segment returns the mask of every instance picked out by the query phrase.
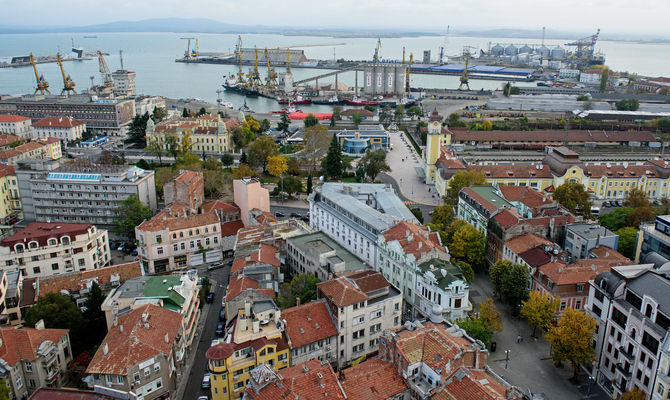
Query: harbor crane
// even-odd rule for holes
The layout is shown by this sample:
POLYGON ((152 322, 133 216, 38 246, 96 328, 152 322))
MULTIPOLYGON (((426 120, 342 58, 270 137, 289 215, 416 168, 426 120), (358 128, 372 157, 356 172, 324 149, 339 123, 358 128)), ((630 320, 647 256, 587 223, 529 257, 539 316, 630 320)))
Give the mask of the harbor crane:
POLYGON ((269 53, 266 47, 264 51, 267 64, 268 74, 266 80, 266 88, 272 93, 276 92, 279 88, 278 79, 278 75, 275 70, 271 65, 269 58, 269 53))
POLYGON ((445 63, 444 60, 446 49, 447 48, 449 32, 450 27, 448 24, 446 34, 444 40, 443 46, 440 47, 439 52, 439 65, 443 65, 445 63))
POLYGON ((63 84, 64 85, 60 95, 62 95, 65 93, 70 94, 70 92, 76 94, 75 86, 76 86, 75 82, 72 80, 70 74, 66 75, 62 64, 62 60, 59 53, 57 53, 57 62, 60 68, 61 74, 62 74, 63 84))
POLYGON ((464 87, 468 90, 470 90, 469 84, 468 71, 469 62, 470 54, 470 50, 475 48, 472 46, 464 46, 464 50, 463 51, 466 58, 465 59, 465 68, 464 66, 463 74, 460 78, 460 84, 458 90, 462 90, 464 87))
POLYGON ((258 69, 258 50, 255 46, 255 61, 254 68, 250 70, 249 74, 247 76, 248 80, 246 85, 254 89, 259 89, 263 86, 258 69))
POLYGON ((103 56, 103 54, 99 49, 97 52, 98 55, 99 69, 104 87, 109 88, 113 87, 114 85, 112 78, 112 75, 103 56))
POLYGON ((373 58, 373 61, 375 64, 379 62, 380 58, 381 40, 379 37, 377 43, 375 50, 373 58))
POLYGON ((34 94, 37 94, 38 91, 43 95, 45 92, 50 94, 49 88, 49 84, 44 77, 44 76, 39 74, 37 70, 33 55, 34 54, 30 53, 30 61, 33 67, 37 85, 34 94))
POLYGON ((185 53, 184 54, 184 58, 186 59, 190 59, 191 57, 191 51, 190 46, 191 40, 197 39, 193 37, 181 37, 180 39, 189 41, 187 43, 187 49, 185 53))
POLYGON ((194 58, 198 58, 199 56, 198 42, 198 38, 196 36, 195 41, 195 46, 191 53, 191 57, 194 58))
MULTIPOLYGON (((408 64, 405 77, 405 90, 408 94, 410 91, 410 77, 411 69, 413 61, 413 53, 410 53, 408 64)), ((404 60, 404 55, 403 57, 403 62, 404 60)))
POLYGON ((577 59, 587 63, 594 59, 595 49, 595 45, 599 37, 600 29, 598 28, 595 34, 566 44, 566 46, 576 46, 576 50, 574 56, 577 59))

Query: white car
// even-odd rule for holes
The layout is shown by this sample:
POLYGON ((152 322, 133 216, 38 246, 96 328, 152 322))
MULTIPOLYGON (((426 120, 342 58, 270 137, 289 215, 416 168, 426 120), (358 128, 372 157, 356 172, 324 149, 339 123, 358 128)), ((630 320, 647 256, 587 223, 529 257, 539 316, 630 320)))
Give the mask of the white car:
POLYGON ((205 374, 201 385, 202 389, 208 389, 211 387, 210 380, 210 376, 209 374, 205 374))

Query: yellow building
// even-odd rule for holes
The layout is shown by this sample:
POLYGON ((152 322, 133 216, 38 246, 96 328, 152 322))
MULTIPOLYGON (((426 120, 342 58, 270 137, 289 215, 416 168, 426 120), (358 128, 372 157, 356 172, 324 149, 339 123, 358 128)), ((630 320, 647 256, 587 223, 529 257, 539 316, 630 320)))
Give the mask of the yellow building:
POLYGON ((471 165, 463 166, 447 149, 442 149, 441 155, 436 164, 435 187, 441 195, 445 194, 451 177, 459 170, 476 170, 484 173, 488 184, 495 185, 528 186, 540 191, 544 191, 550 194, 557 187, 567 182, 581 183, 596 200, 624 200, 632 188, 643 189, 651 200, 670 197, 670 166, 667 160, 649 160, 633 162, 586 164, 580 160, 577 153, 564 147, 555 147, 540 164, 521 163, 486 165, 471 165))
POLYGON ((451 146, 451 135, 448 129, 441 126, 439 114, 438 114, 436 109, 432 112, 427 129, 426 146, 424 153, 425 171, 425 182, 428 184, 433 184, 438 178, 436 175, 437 171, 436 164, 441 155, 441 146, 451 146))
POLYGON ((281 324, 281 311, 272 307, 256 306, 248 300, 239 312, 232 328, 232 343, 221 343, 211 347, 206 354, 208 361, 212 400, 240 399, 250 378, 249 371, 264 363, 278 371, 290 366, 290 353, 288 344, 284 338, 282 330, 277 326, 281 324))
POLYGON ((17 221, 22 218, 22 207, 19 195, 18 182, 15 173, 15 168, 12 166, 0 164, 0 224, 5 225, 9 225, 17 221))
POLYGON ((207 114, 198 117, 190 118, 180 118, 164 121, 155 126, 150 118, 147 123, 146 134, 147 145, 157 142, 161 144, 162 148, 167 152, 168 148, 167 137, 174 136, 178 139, 178 143, 181 144, 186 140, 190 142, 190 151, 196 153, 206 152, 207 153, 223 153, 233 151, 233 145, 230 130, 240 124, 237 120, 224 120, 218 115, 207 114))

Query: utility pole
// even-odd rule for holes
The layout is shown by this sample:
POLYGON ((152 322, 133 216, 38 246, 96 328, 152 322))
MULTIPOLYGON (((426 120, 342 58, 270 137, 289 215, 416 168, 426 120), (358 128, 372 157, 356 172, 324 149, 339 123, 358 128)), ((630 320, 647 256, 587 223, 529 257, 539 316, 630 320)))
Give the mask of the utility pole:
POLYGON ((509 368, 508 367, 509 357, 510 352, 511 354, 511 350, 505 350, 506 357, 505 362, 505 369, 509 368))

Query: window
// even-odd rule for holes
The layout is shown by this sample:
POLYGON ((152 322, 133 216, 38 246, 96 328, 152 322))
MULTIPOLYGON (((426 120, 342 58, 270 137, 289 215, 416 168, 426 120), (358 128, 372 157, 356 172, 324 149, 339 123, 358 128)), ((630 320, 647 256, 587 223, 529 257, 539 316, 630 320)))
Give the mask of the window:
POLYGON ((644 332, 642 339, 642 345, 652 352, 654 354, 656 354, 658 349, 659 343, 658 341, 646 332, 644 332))
POLYGON ((162 247, 158 247, 157 249, 157 253, 158 255, 162 255, 163 253, 163 249, 162 247))
POLYGON ((160 370, 160 363, 155 363, 154 366, 154 373, 158 373, 160 370))
POLYGON ((32 389, 33 388, 36 386, 36 383, 34 379, 29 379, 29 385, 32 389))
POLYGON ((661 383, 659 383, 657 387, 657 394, 662 395, 664 393, 665 389, 664 385, 661 383))
POLYGON ((352 334, 353 339, 363 338, 365 335, 364 329, 360 329, 362 330, 357 331, 352 334))
POLYGON ((117 383, 119 384, 123 384, 124 382, 124 377, 122 375, 118 375, 117 378, 117 383))
POLYGON ((564 311, 566 307, 566 303, 564 300, 562 303, 561 301, 560 307, 560 311, 564 311))
POLYGON ((575 309, 577 310, 581 309, 581 300, 577 300, 576 302, 575 309))
POLYGON ((373 319, 380 318, 382 315, 382 311, 380 310, 376 311, 375 311, 370 314, 370 318, 371 320, 373 319))
POLYGON ((582 284, 578 285, 577 286, 577 292, 582 292, 584 289, 584 285, 582 284))
POLYGON ((400 303, 395 303, 394 307, 395 311, 398 311, 400 306, 400 303))
POLYGON ((32 372, 32 363, 30 362, 25 362, 25 368, 26 372, 32 372))
POLYGON ((41 271, 40 267, 33 267, 33 273, 36 274, 40 274, 41 272, 41 271))
POLYGON ((81 258, 82 259, 78 259, 78 266, 81 267, 85 266, 85 259, 81 258))
POLYGON ((107 385, 112 385, 113 383, 113 375, 105 375, 105 378, 107 385))
POLYGON ((16 385, 15 385, 17 389, 21 388, 23 385, 22 379, 19 375, 19 377, 17 377, 15 381, 16 385))
POLYGON ((135 382, 139 382, 140 380, 140 376, 139 372, 135 372, 133 378, 135 382))
POLYGON ((365 322, 365 317, 366 316, 362 315, 353 318, 353 325, 357 325, 365 322))
POLYGON ((144 369, 144 376, 147 377, 149 376, 151 372, 150 367, 149 369, 148 367, 144 369))

